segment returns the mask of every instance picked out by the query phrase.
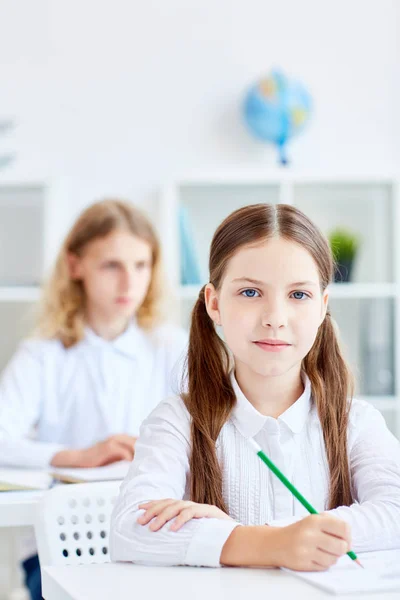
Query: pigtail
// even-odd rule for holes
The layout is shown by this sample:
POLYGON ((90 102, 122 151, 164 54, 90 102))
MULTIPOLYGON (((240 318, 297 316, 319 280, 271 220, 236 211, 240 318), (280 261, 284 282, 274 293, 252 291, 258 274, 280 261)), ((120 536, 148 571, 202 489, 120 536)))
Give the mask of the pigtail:
POLYGON ((347 448, 347 435, 349 414, 353 392, 353 380, 342 354, 331 316, 328 312, 319 330, 313 346, 303 362, 303 367, 311 382, 313 397, 316 404, 324 438, 330 474, 329 510, 344 505, 349 506, 352 502, 349 464, 347 448))
POLYGON ((206 310, 204 294, 204 286, 193 309, 188 352, 188 394, 183 397, 191 417, 191 436, 192 448, 190 460, 191 484, 191 500, 200 503, 212 504, 227 512, 222 493, 222 472, 216 456, 215 443, 224 424, 228 419, 236 400, 229 376, 229 354, 224 344, 216 332, 214 324, 206 310))

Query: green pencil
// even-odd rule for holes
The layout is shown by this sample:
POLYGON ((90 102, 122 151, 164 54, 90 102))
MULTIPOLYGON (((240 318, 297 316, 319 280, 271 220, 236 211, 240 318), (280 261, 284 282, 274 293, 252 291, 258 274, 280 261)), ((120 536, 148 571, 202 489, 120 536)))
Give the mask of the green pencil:
MULTIPOLYGON (((273 462, 267 456, 253 438, 249 438, 248 441, 259 457, 278 478, 285 486, 311 514, 318 514, 318 512, 304 497, 288 479, 283 474, 273 462)), ((346 554, 361 567, 363 567, 356 554, 351 550, 346 554)))

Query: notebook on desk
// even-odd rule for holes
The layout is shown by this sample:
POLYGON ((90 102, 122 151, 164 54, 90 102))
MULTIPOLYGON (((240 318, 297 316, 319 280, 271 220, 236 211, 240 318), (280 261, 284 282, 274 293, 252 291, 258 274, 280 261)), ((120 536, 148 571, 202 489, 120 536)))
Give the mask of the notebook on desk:
POLYGON ((389 550, 378 552, 361 553, 357 555, 364 568, 363 570, 347 556, 341 557, 336 565, 324 572, 301 572, 284 569, 284 570, 305 581, 332 594, 346 594, 400 591, 400 550, 389 550))
POLYGON ((94 468, 54 468, 49 472, 53 478, 66 483, 79 483, 103 481, 121 480, 125 478, 131 463, 128 461, 118 461, 118 462, 105 466, 94 468))
POLYGON ((126 475, 131 463, 128 461, 120 461, 110 465, 94 468, 53 468, 49 470, 24 469, 14 468, 4 468, 0 469, 0 491, 35 490, 44 490, 50 488, 54 480, 66 483, 80 483, 102 481, 122 480, 126 475))
POLYGON ((44 490, 49 488, 52 482, 52 478, 47 471, 41 470, 34 470, 10 468, 0 468, 0 491, 37 490, 44 490))

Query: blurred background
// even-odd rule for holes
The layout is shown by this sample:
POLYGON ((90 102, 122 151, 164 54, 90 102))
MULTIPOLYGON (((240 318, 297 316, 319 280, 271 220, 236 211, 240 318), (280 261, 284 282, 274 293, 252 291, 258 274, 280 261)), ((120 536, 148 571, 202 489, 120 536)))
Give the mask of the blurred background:
MULTIPOLYGON (((347 355, 357 374, 357 393, 380 408, 393 432, 400 437, 400 209, 400 4, 394 0, 338 0, 334 3, 287 0, 166 0, 162 1, 90 0, 0 0, 0 325, 1 329, 0 370, 4 367, 22 337, 29 333, 41 284, 72 221, 85 206, 107 196, 126 198, 143 207, 156 222, 163 244, 167 275, 171 284, 171 318, 185 325, 198 289, 207 278, 207 253, 212 234, 219 222, 236 207, 255 202, 288 202, 300 207, 328 234, 342 268, 332 289, 332 311, 339 324, 347 355), (291 100, 290 117, 300 132, 287 142, 288 165, 279 164, 279 149, 271 142, 275 125, 279 129, 291 100), (257 118, 265 123, 264 139, 257 139, 257 118), (260 93, 263 106, 251 105, 251 94, 260 93), (269 108, 275 101, 284 112, 271 115, 269 108)), ((0 597, 8 597, 9 583, 5 583, 0 597)))

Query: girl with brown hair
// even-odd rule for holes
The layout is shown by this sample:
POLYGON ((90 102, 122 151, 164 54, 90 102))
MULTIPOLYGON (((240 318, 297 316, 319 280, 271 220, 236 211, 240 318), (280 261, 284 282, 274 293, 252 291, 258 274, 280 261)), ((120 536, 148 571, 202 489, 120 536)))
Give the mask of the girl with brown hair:
MULTIPOLYGON (((161 262, 159 242, 151 224, 144 214, 129 203, 118 200, 106 200, 89 206, 79 217, 63 243, 52 274, 44 290, 37 330, 33 338, 23 342, 3 374, 0 384, 0 465, 40 468, 57 467, 97 467, 133 457, 136 440, 141 422, 160 401, 178 389, 173 383, 179 371, 179 358, 183 358, 187 343, 185 332, 164 322, 160 315, 161 285, 161 262), (28 434, 36 427, 35 440, 28 434)), ((34 545, 24 555, 33 555, 24 562, 27 583, 33 599, 40 598, 40 575, 34 545)))
POLYGON ((143 424, 132 469, 124 483, 113 516, 111 543, 113 560, 173 565, 238 565, 283 566, 300 570, 322 570, 334 564, 351 546, 355 552, 400 547, 400 444, 387 429, 381 414, 366 402, 354 400, 352 379, 339 346, 336 329, 328 308, 328 286, 332 279, 333 261, 329 245, 317 227, 300 211, 290 206, 260 204, 239 209, 224 220, 213 237, 209 259, 210 282, 201 290, 192 314, 188 359, 188 389, 180 396, 161 403, 143 424), (257 458, 247 439, 252 437, 321 514, 310 516, 283 485, 257 458))

